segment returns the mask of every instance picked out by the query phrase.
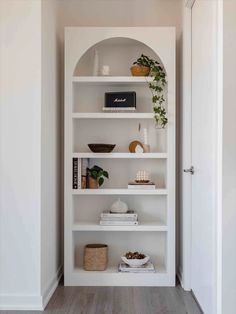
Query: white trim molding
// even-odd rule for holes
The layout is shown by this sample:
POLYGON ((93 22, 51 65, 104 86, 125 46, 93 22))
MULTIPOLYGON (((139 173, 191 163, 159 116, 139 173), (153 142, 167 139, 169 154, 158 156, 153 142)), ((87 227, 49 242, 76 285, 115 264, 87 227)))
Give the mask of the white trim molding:
POLYGON ((216 295, 215 297, 217 301, 216 308, 216 314, 222 314, 223 310, 222 305, 223 298, 222 291, 222 270, 223 272, 222 263, 222 258, 223 254, 222 247, 222 235, 223 237, 222 229, 223 217, 222 219, 223 211, 223 206, 222 197, 223 189, 222 185, 223 181, 223 118, 223 111, 224 103, 223 99, 224 81, 224 74, 223 65, 224 55, 223 51, 224 47, 223 42, 223 1, 218 1, 216 9, 217 21, 217 64, 218 62, 217 71, 217 127, 217 134, 216 153, 217 157, 216 166, 216 171, 218 172, 216 186, 217 193, 216 194, 216 228, 215 232, 216 242, 216 274, 216 295))
POLYGON ((47 305, 51 297, 55 291, 59 283, 60 279, 62 275, 62 266, 61 266, 56 273, 45 289, 42 295, 18 295, 10 294, 12 295, 1 294, 0 297, 0 310, 6 310, 4 311, 10 310, 27 311, 31 310, 38 311, 43 311, 47 305))
POLYGON ((53 277, 48 283, 44 289, 44 290, 42 294, 42 305, 43 309, 45 309, 47 305, 53 294, 58 286, 63 273, 63 268, 64 267, 60 266, 57 271, 55 275, 53 277))
POLYGON ((191 177, 183 174, 183 169, 191 167, 192 158, 191 153, 191 146, 192 138, 190 130, 191 130, 191 112, 192 92, 191 94, 192 86, 192 70, 191 72, 192 46, 192 7, 195 1, 190 0, 185 3, 183 10, 183 40, 182 85, 182 89, 181 93, 182 97, 182 128, 181 132, 182 146, 182 155, 181 176, 182 180, 181 203, 181 211, 182 220, 181 231, 182 253, 182 260, 181 271, 179 270, 178 274, 181 274, 181 280, 179 277, 183 289, 187 291, 191 290, 191 223, 192 219, 191 210, 191 193, 192 195, 191 177))
POLYGON ((42 301, 42 297, 39 295, 13 295, 15 294, 9 295, 2 295, 4 294, 0 295, 0 310, 16 310, 20 311, 35 310, 39 311, 43 310, 42 301))

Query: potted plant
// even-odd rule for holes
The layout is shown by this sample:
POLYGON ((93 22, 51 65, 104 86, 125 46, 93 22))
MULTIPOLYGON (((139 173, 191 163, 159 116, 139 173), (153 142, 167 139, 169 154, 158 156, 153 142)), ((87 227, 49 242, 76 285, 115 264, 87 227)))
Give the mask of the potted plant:
POLYGON ((166 74, 163 68, 158 61, 156 61, 143 54, 142 53, 141 57, 136 60, 131 68, 132 75, 137 76, 133 70, 134 66, 142 68, 145 67, 149 68, 148 74, 144 75, 144 76, 148 75, 152 77, 153 81, 148 84, 150 90, 152 94, 152 100, 153 106, 154 116, 157 126, 158 126, 164 129, 168 121, 166 109, 164 107, 165 100, 164 93, 164 88, 167 83, 166 78, 166 74))
POLYGON ((138 60, 134 62, 130 69, 133 76, 148 76, 150 72, 150 66, 147 57, 142 54, 140 58, 136 59, 138 60))
POLYGON ((96 165, 91 168, 87 168, 88 178, 88 182, 89 188, 95 189, 100 187, 104 182, 104 178, 109 178, 109 176, 108 172, 103 170, 103 169, 96 165))

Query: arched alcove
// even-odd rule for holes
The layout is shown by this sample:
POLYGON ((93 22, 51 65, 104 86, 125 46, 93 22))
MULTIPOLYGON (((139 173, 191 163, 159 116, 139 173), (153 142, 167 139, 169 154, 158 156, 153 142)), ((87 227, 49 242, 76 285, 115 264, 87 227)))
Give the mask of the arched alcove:
POLYGON ((139 58, 141 54, 144 54, 155 60, 159 62, 164 66, 158 55, 149 47, 145 44, 139 41, 129 38, 115 37, 113 38, 105 39, 91 46, 82 56, 78 61, 75 68, 74 72, 74 76, 91 76, 93 73, 94 57, 96 50, 98 54, 99 64, 99 75, 101 75, 101 69, 103 65, 108 65, 110 69, 110 76, 127 76, 131 75, 130 70, 131 65, 139 58))

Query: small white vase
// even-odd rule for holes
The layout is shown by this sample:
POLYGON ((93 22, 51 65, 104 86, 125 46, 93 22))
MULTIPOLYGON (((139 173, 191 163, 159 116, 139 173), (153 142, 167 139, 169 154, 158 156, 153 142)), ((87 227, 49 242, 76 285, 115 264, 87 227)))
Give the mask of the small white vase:
POLYGON ((99 74, 99 58, 98 51, 96 48, 94 51, 94 56, 93 71, 93 76, 98 76, 99 74))
POLYGON ((119 198, 117 201, 112 204, 111 208, 111 212, 114 213, 126 213, 128 210, 128 205, 124 202, 122 202, 119 198))

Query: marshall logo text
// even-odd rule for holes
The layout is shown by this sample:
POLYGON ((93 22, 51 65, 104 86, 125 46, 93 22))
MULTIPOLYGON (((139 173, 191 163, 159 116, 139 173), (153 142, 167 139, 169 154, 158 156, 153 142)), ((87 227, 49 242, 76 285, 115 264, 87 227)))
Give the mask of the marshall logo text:
POLYGON ((116 102, 125 102, 126 100, 126 98, 117 98, 113 101, 116 102))

